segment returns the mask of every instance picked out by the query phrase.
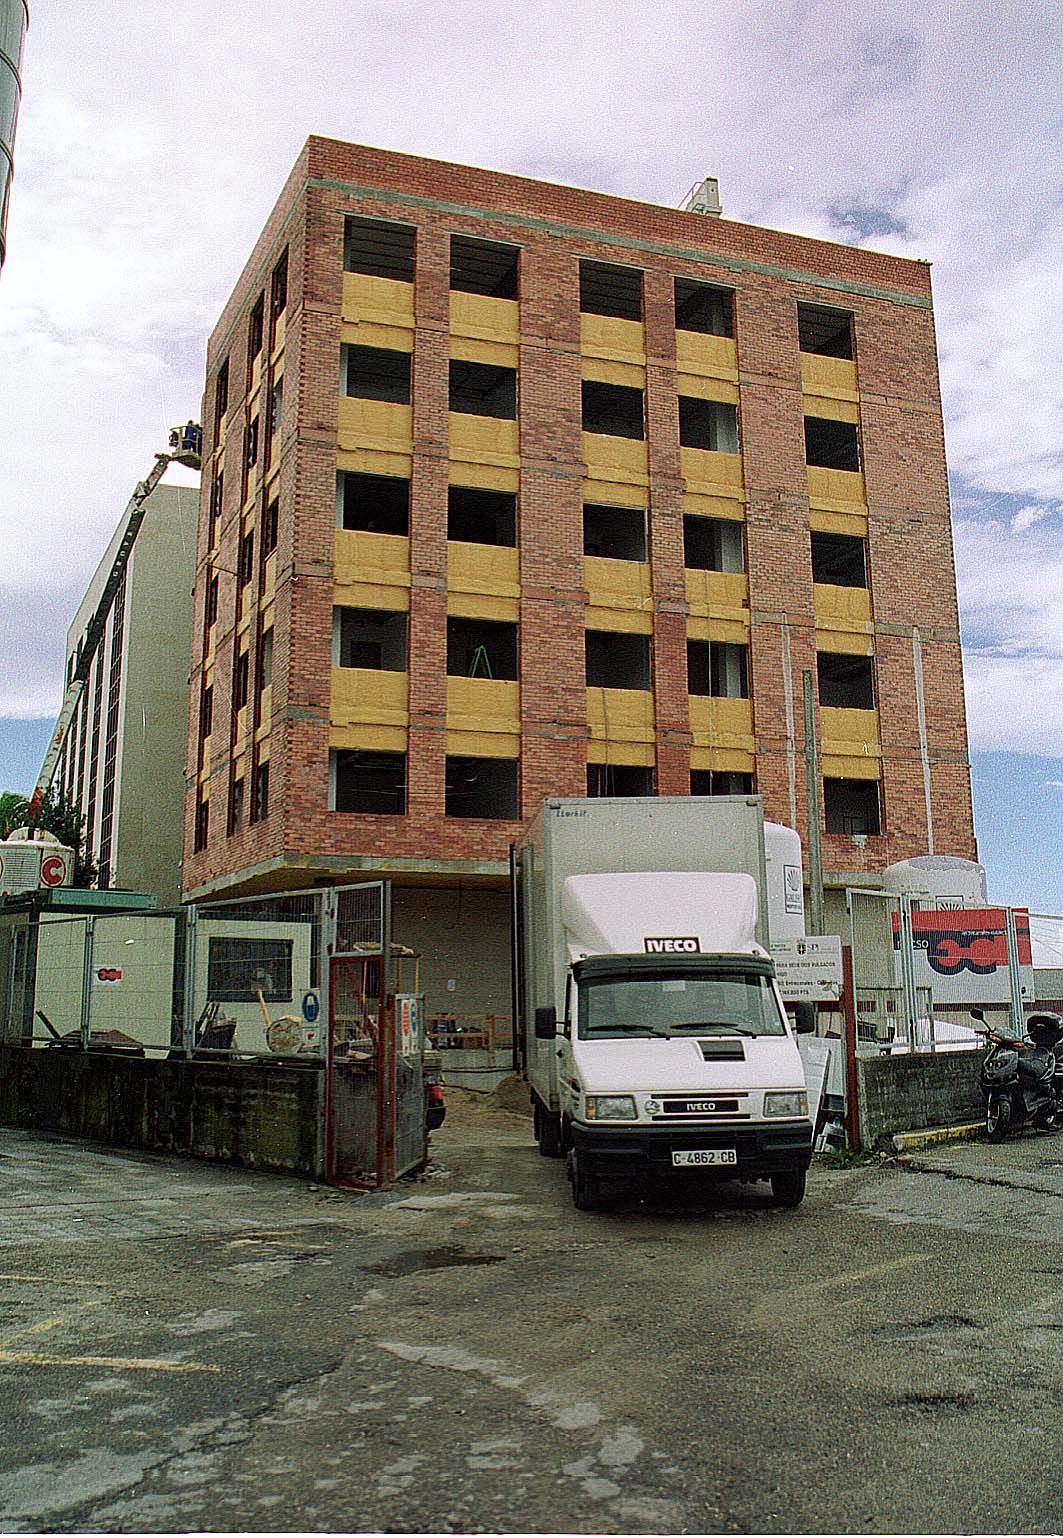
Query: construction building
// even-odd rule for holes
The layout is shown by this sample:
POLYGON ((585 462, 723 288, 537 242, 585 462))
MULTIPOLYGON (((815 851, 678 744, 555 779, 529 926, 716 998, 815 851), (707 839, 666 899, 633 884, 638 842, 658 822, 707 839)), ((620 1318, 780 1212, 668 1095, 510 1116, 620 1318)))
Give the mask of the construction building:
POLYGON ((761 793, 768 816, 807 834, 808 768, 814 768, 826 886, 873 880, 889 862, 923 853, 975 856, 960 649, 929 268, 926 264, 733 222, 714 215, 711 196, 685 211, 325 139, 309 138, 209 342, 194 626, 184 892, 199 900, 381 875, 396 882, 396 935, 425 950, 429 1008, 505 1008, 506 861, 510 840, 544 795, 761 793))
POLYGON ((128 537, 134 504, 123 514, 67 634, 66 679, 67 689, 86 661, 84 685, 70 719, 58 725, 54 787, 86 817, 83 856, 98 867, 98 886, 154 894, 161 909, 180 902, 190 634, 199 496, 198 485, 163 482, 150 491, 133 544, 128 537))
POLYGON ((28 0, 0 0, 0 267, 6 255, 6 229, 12 179, 14 172, 14 142, 21 95, 21 66, 24 43, 29 24, 28 0))

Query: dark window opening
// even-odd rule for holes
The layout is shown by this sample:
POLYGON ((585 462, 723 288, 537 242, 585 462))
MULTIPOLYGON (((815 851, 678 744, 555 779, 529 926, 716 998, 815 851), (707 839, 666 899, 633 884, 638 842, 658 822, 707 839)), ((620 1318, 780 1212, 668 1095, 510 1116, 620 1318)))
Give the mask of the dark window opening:
POLYGON ((746 795, 754 793, 754 775, 750 773, 736 771, 698 770, 691 769, 690 778, 690 792, 692 796, 746 795))
POLYGON ((288 280, 288 253, 287 248, 274 268, 271 283, 271 315, 275 321, 278 315, 285 310, 287 302, 288 280))
POLYGON ((249 322, 248 345, 248 359, 249 375, 253 364, 257 356, 261 353, 264 333, 264 295, 260 294, 250 313, 249 322))
POLYGON ((343 529, 402 536, 408 535, 410 484, 408 479, 347 472, 341 475, 340 525, 343 529))
POLYGON ((729 337, 733 336, 733 295, 731 291, 687 279, 676 278, 674 282, 675 294, 675 325, 678 330, 729 337))
POLYGON ((213 723, 213 690, 211 685, 203 690, 201 697, 200 720, 200 737, 206 739, 211 735, 213 723))
POLYGON ((645 436, 644 417, 644 392, 638 388, 609 384, 601 381, 583 380, 582 385, 582 427, 585 432, 642 440, 645 436))
POLYGON ((448 493, 448 540, 512 547, 516 545, 517 498, 514 493, 450 485, 448 493))
POLYGON ((209 510, 209 545, 214 546, 217 533, 217 526, 221 515, 224 493, 224 475, 220 470, 213 480, 211 486, 209 510))
POLYGON ((586 631, 586 680, 588 687, 620 689, 648 690, 651 686, 650 655, 650 636, 615 631, 586 631))
POLYGON ((873 709, 875 705, 873 660, 870 656, 825 652, 818 652, 817 657, 819 699, 821 706, 854 709, 873 709))
POLYGON ((647 561, 646 514, 644 509, 592 504, 586 504, 583 510, 584 554, 590 556, 639 562, 647 561))
POLYGON ((233 710, 237 711, 246 705, 248 696, 249 662, 249 654, 246 649, 238 655, 234 666, 233 687, 233 710))
POLYGON ((515 680, 518 675, 518 628, 515 623, 451 616, 447 620, 447 657, 446 670, 448 676, 515 680))
POLYGON ((881 831, 881 818, 879 786, 877 781, 871 780, 823 778, 825 830, 831 834, 878 836, 881 831))
POLYGON ((642 319, 642 296, 643 276, 641 270, 615 265, 581 260, 579 266, 580 312, 638 321, 642 319))
POLYGON ((450 286, 452 290, 507 299, 517 299, 518 293, 519 247, 454 235, 450 243, 450 286))
POLYGON ((681 446, 717 452, 737 453, 739 449, 737 407, 733 404, 693 397, 679 396, 679 439, 681 446))
POLYGON ((250 469, 258 462, 259 446, 259 428, 260 422, 257 414, 247 425, 245 437, 245 471, 250 469))
POLYGON ((223 1002, 257 1002, 260 992, 265 1002, 289 1002, 292 997, 292 965, 293 941, 289 939, 253 938, 242 935, 234 938, 210 937, 208 956, 208 1000, 223 1002))
POLYGON ((867 588, 866 549, 864 540, 857 536, 811 531, 811 555, 813 582, 847 587, 867 588))
POLYGON ((799 347, 801 352, 846 359, 853 359, 852 314, 800 303, 798 307, 799 347))
POLYGON ((402 753, 379 752, 364 750, 337 750, 334 755, 334 810, 340 812, 404 816, 406 808, 406 755, 402 753))
POLYGON ((261 551, 263 561, 277 548, 278 531, 279 499, 273 499, 267 506, 263 515, 261 551))
POLYGON ((688 690, 689 695, 723 698, 748 698, 748 646, 736 643, 695 640, 687 640, 688 690))
POLYGON ((249 821, 254 823, 266 820, 269 812, 269 787, 270 777, 268 761, 257 764, 252 781, 252 797, 249 821))
POLYGON ((218 610, 218 603, 219 581, 218 576, 214 575, 208 580, 206 596, 205 613, 205 622, 208 629, 216 622, 218 610))
POLYGON ((393 350, 344 344, 341 350, 341 371, 344 394, 349 397, 409 405, 411 397, 411 353, 393 350))
POLYGON ((334 662, 339 667, 401 672, 407 671, 407 616, 405 612, 345 607, 335 607, 334 612, 334 662))
POLYGON ((261 632, 258 653, 258 685, 260 690, 272 684, 273 662, 273 646, 274 636, 273 627, 271 626, 261 632))
POLYGON ((193 849, 196 853, 201 852, 207 847, 209 835, 209 802, 202 798, 197 800, 194 817, 193 844, 193 849))
POLYGON ((651 766, 587 763, 587 796, 592 797, 625 796, 654 796, 654 772, 651 766))
POLYGON ((684 550, 684 566, 691 569, 736 573, 745 571, 743 525, 740 521, 710 518, 695 514, 683 516, 684 550))
POLYGON ((445 768, 445 815, 456 818, 515 819, 519 816, 518 785, 518 764, 516 760, 496 758, 447 757, 445 768))
POLYGON ((517 412, 517 373, 515 369, 463 360, 451 360, 449 372, 449 408, 451 412, 506 419, 515 419, 517 412))
POLYGON ((850 471, 860 471, 860 462, 857 426, 853 423, 829 419, 805 417, 806 461, 808 465, 850 471))
POLYGON ((216 437, 228 409, 229 379, 229 363, 227 358, 221 366, 217 376, 215 390, 215 431, 216 437))
POLYGON ((283 396, 283 377, 275 380, 270 396, 268 407, 268 436, 272 438, 280 431, 283 396))
POLYGON ((230 788, 227 835, 232 836, 241 829, 243 821, 244 795, 244 780, 242 776, 233 779, 230 788))
POLYGON ((254 534, 253 530, 243 534, 240 543, 238 557, 238 583, 241 588, 251 581, 254 571, 254 534))
POLYGON ((344 265, 347 272, 411 283, 414 279, 416 230, 414 226, 352 216, 347 218, 345 225, 344 265))

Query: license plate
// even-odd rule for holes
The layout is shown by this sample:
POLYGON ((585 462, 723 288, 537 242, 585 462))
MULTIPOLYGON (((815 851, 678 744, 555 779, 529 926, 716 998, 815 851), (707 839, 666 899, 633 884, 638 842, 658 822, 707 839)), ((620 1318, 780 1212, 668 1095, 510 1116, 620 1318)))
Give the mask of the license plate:
POLYGON ((720 1149, 718 1150, 690 1150, 672 1151, 672 1166, 733 1166, 737 1164, 737 1152, 733 1149, 720 1149))

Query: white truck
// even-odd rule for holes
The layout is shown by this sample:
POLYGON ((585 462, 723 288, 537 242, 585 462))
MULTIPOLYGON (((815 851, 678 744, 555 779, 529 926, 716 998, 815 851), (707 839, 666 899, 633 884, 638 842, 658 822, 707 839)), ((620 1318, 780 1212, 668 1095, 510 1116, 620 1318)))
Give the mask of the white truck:
POLYGON ((565 1156, 576 1208, 595 1209, 611 1193, 634 1184, 729 1178, 769 1181, 776 1204, 797 1207, 803 1197, 813 1141, 802 1061, 768 953, 770 905, 778 914, 777 933, 803 928, 800 874, 783 865, 797 836, 767 824, 775 859, 767 859, 762 804, 757 796, 547 799, 513 850, 515 1040, 532 1097, 535 1137, 543 1156, 565 1156))

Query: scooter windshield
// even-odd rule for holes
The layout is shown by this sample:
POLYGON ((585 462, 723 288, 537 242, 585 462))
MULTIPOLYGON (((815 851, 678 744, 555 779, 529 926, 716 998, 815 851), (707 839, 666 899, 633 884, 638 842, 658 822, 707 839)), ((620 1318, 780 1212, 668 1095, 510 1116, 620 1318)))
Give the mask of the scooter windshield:
POLYGON ((580 985, 579 1035, 583 1040, 637 1035, 654 1036, 783 1036, 787 1031, 769 981, 764 975, 737 971, 676 977, 674 971, 630 976, 588 979, 580 985))

